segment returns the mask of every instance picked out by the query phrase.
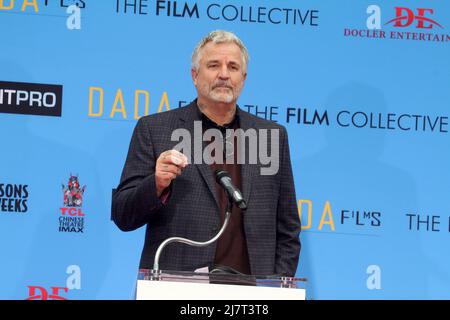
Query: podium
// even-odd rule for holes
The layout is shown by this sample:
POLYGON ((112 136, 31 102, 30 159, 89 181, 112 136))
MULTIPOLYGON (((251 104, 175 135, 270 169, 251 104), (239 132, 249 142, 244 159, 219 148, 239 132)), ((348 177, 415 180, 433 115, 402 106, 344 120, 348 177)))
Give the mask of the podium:
POLYGON ((305 300, 305 287, 306 279, 300 278, 273 276, 262 276, 235 274, 213 273, 206 273, 175 271, 167 271, 161 270, 156 273, 148 269, 140 269, 138 274, 136 297, 137 300, 305 300))

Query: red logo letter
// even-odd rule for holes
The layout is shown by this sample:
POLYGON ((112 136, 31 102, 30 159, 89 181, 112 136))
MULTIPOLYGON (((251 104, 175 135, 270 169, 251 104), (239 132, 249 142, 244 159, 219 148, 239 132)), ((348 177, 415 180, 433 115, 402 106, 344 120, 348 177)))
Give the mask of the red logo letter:
POLYGON ((27 286, 29 289, 29 295, 27 299, 25 300, 47 300, 48 298, 48 294, 44 287, 36 286, 27 286), (37 295, 35 290, 39 290, 42 294, 41 295, 37 295))
POLYGON ((418 8, 417 11, 418 11, 418 15, 415 17, 418 21, 417 26, 417 28, 425 28, 430 29, 434 26, 432 25, 435 24, 442 28, 442 27, 440 24, 433 20, 424 16, 425 14, 425 12, 430 12, 428 13, 433 14, 433 9, 418 8), (430 22, 430 24, 426 25, 425 26, 424 21, 430 22))
POLYGON ((411 25, 414 20, 414 14, 410 9, 401 7, 395 7, 396 11, 396 18, 393 19, 384 24, 386 25, 395 22, 394 26, 399 27, 406 27, 410 25, 411 25), (402 11, 406 12, 406 16, 402 16, 402 11), (402 20, 406 20, 406 22, 402 24, 402 20))
POLYGON ((399 27, 406 27, 412 24, 414 20, 414 15, 413 11, 407 8, 400 7, 396 7, 396 18, 393 20, 391 21, 395 21, 395 22, 394 26, 399 27), (406 11, 406 15, 402 16, 402 11, 406 11), (406 22, 402 24, 402 20, 406 20, 406 22))
POLYGON ((49 297, 50 299, 57 300, 67 300, 67 299, 59 295, 58 292, 60 290, 62 290, 67 293, 68 292, 68 288, 66 287, 51 287, 52 291, 52 293, 49 297))

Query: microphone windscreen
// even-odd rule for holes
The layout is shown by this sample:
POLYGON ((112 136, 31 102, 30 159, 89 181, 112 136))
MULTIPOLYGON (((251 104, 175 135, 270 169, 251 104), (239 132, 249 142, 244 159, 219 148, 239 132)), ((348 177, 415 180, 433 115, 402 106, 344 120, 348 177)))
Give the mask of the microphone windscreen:
POLYGON ((218 169, 215 172, 216 181, 219 183, 220 183, 220 180, 224 177, 230 177, 228 172, 224 170, 218 169))

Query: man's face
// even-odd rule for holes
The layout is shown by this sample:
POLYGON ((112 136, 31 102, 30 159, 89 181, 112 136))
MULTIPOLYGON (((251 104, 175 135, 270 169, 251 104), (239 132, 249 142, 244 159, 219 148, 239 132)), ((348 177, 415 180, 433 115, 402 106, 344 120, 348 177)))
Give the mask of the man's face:
POLYGON ((222 103, 235 103, 237 100, 243 87, 246 77, 246 72, 243 65, 241 49, 235 43, 226 43, 216 44, 209 42, 202 48, 201 57, 198 70, 191 70, 192 77, 198 93, 198 97, 200 101, 206 101, 222 103))

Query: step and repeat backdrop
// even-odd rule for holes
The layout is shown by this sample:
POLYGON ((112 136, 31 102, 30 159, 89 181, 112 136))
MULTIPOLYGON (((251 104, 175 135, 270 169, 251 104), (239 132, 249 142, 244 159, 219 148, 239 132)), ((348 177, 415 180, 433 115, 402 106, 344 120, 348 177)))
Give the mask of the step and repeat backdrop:
POLYGON ((450 4, 446 1, 247 1, 69 0, 0 0, 0 153, 0 299, 133 299, 145 229, 124 233, 110 220, 111 192, 118 185, 133 128, 140 117, 185 106, 197 96, 190 75, 190 57, 198 41, 213 29, 224 29, 236 33, 248 47, 250 58, 247 81, 239 102, 241 109, 286 126, 289 136, 299 213, 302 223, 302 250, 296 276, 307 277, 307 299, 450 299, 450 4))

